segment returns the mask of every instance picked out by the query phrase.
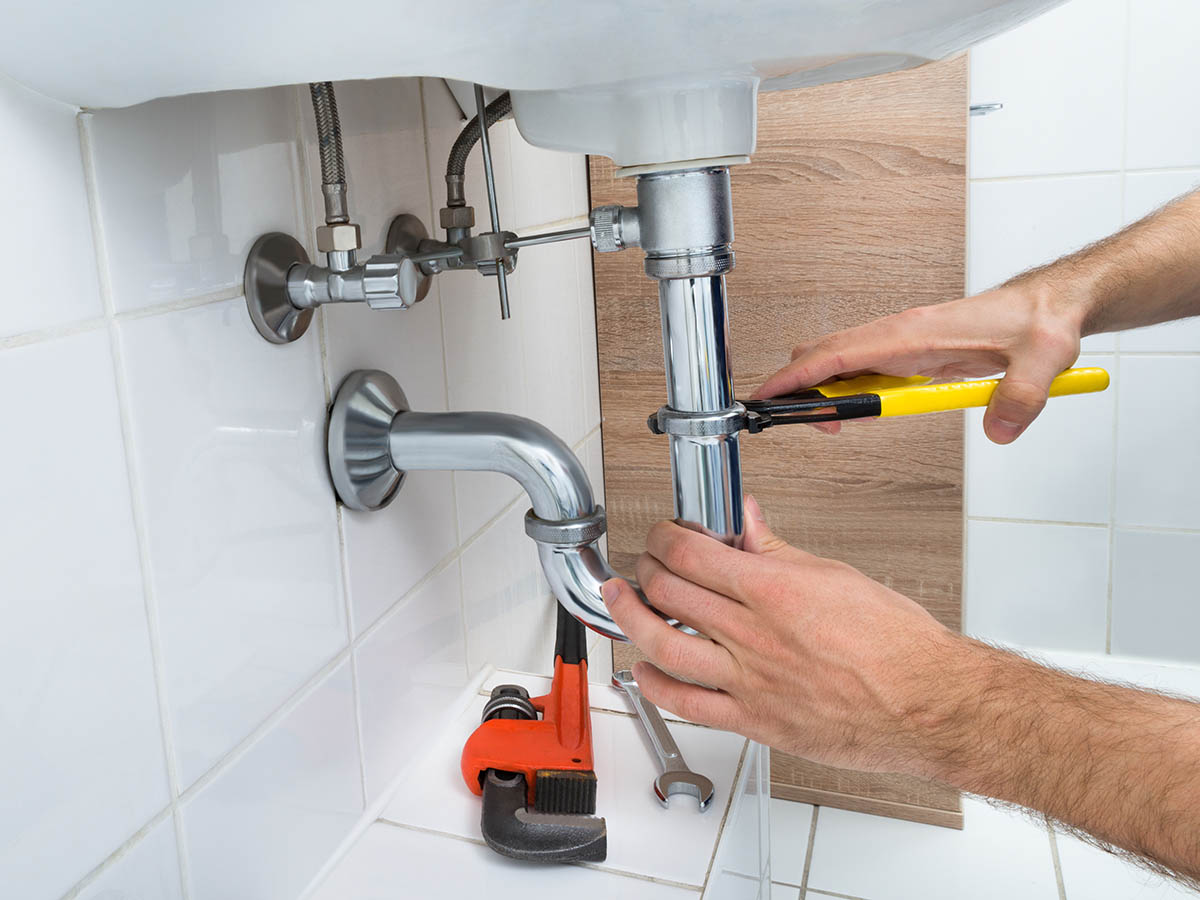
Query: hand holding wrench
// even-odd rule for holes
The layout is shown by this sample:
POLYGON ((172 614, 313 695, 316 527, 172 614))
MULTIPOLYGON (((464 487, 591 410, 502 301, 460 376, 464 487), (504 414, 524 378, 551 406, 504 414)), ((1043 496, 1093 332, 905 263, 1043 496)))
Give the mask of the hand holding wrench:
POLYGON ((686 793, 696 798, 701 812, 708 808, 714 796, 713 782, 705 776, 692 772, 687 766, 658 709, 645 698, 629 670, 624 670, 613 673, 612 683, 627 693, 644 728, 663 772, 655 780, 653 787, 658 798, 664 806, 669 806, 669 797, 678 793, 686 793))

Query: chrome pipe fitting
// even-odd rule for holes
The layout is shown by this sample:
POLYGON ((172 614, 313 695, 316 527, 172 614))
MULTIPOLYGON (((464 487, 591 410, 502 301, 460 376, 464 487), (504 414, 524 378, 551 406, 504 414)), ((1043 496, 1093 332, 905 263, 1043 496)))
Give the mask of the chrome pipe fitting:
POLYGON ((389 504, 396 496, 408 470, 468 470, 501 472, 519 482, 533 505, 526 517, 526 533, 537 542, 540 562, 550 588, 564 608, 591 629, 614 640, 628 640, 608 612, 600 592, 603 583, 616 575, 597 546, 606 529, 603 508, 595 503, 587 475, 572 450, 544 426, 519 416, 488 412, 411 412, 401 388, 389 375, 379 371, 354 371, 343 381, 331 407, 328 426, 328 462, 335 491, 347 508, 373 511, 389 504))

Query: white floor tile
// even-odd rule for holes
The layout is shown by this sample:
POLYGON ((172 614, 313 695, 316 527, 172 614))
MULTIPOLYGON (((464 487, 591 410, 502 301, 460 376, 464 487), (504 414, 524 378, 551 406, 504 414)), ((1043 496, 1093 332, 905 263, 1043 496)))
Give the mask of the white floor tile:
POLYGON ((1124 0, 1073 0, 1010 31, 972 48, 970 71, 971 103, 1004 102, 1004 110, 970 120, 970 170, 972 178, 1112 170, 1122 167, 1123 120, 1122 104, 1126 15, 1124 0))
POLYGON ((312 900, 402 900, 441 897, 454 898, 485 897, 489 900, 527 900, 531 898, 570 898, 574 900, 685 900, 698 898, 697 891, 579 866, 560 866, 529 864, 503 858, 483 845, 378 822, 369 829, 315 893, 312 900))
POLYGON ((1178 900, 1198 897, 1197 893, 1160 877, 1135 864, 1108 853, 1069 835, 1059 832, 1056 837, 1066 900, 1178 900))
POLYGON ((4 135, 4 165, 0 170, 0 196, 5 197, 5 213, 0 229, 0 238, 9 247, 36 246, 37 262, 45 262, 52 234, 54 246, 71 257, 69 264, 55 265, 53 279, 34 298, 23 295, 0 302, 0 335, 10 335, 98 316, 102 311, 75 109, 30 91, 0 73, 0 130, 4 135))
POLYGON ((703 896, 703 900, 766 900, 764 891, 770 891, 769 883, 758 877, 746 875, 715 866, 710 875, 703 896))
POLYGON ((454 703, 467 683, 458 564, 457 560, 399 605, 356 651, 356 656, 368 806, 389 785, 397 773, 418 756, 429 736, 447 726, 454 703))
POLYGON ((243 897, 259 900, 292 900, 310 882, 362 814, 363 806, 350 665, 343 663, 228 769, 182 808, 193 900, 224 900, 243 897))
POLYGON ((1021 523, 968 521, 967 529, 966 587, 964 600, 966 632, 978 638, 1034 647, 1047 647, 1104 653, 1106 645, 1109 535, 1108 528, 1021 523))
MULTIPOLYGON (((1101 393, 1052 398, 1038 418, 1013 444, 996 445, 983 434, 983 409, 967 410, 965 440, 965 505, 969 516, 1106 524, 1109 520, 1114 445, 1113 422, 1117 401, 1117 385, 1101 393)), ((1090 356, 1080 359, 1079 366, 1099 366, 1113 371, 1112 357, 1090 356)))
POLYGON ((324 457, 325 407, 318 342, 303 340, 287 346, 268 345, 255 331, 240 299, 123 322, 120 331, 129 388, 134 450, 146 512, 152 579, 159 609, 168 697, 182 785, 185 789, 292 694, 347 642, 335 506, 324 457))
MULTIPOLYGON (((745 742, 740 736, 691 725, 673 724, 671 729, 690 768, 713 779, 716 793, 712 808, 700 815, 690 798, 681 798, 669 808, 661 807, 651 788, 658 769, 636 721, 631 716, 594 712, 592 716, 594 757, 598 782, 597 814, 606 817, 608 833, 607 869, 638 873, 688 885, 703 886, 745 742), (654 841, 646 841, 646 834, 656 835, 654 841)), ((454 724, 416 769, 412 789, 397 796, 380 817, 390 821, 452 834, 475 840, 479 839, 479 800, 463 783, 459 762, 464 741, 478 724, 485 698, 480 697, 454 724)))
POLYGON ((94 166, 99 217, 106 248, 114 303, 118 312, 228 290, 241 284, 246 255, 253 242, 263 233, 282 230, 306 242, 301 211, 300 167, 296 97, 291 87, 176 96, 126 108, 100 110, 87 116, 94 166))
POLYGON ((76 900, 183 900, 174 821, 169 817, 143 837, 77 895, 76 900))
POLYGON ((797 885, 801 884, 807 857, 809 839, 812 827, 814 809, 812 805, 771 798, 769 803, 771 835, 771 874, 773 880, 797 885))
POLYGON ((799 887, 795 886, 776 883, 771 884, 770 900, 802 900, 799 887))
POLYGON ((826 808, 820 810, 808 884, 809 888, 878 900, 957 900, 968 896, 974 900, 1055 900, 1058 896, 1048 831, 1018 812, 997 809, 980 800, 964 797, 965 828, 961 831, 826 808))
POLYGON ((1130 4, 1127 143, 1126 166, 1132 169, 1191 166, 1200 165, 1200 122, 1193 116, 1180 115, 1178 105, 1180 86, 1195 83, 1200 76, 1200 61, 1191 38, 1200 28, 1200 8, 1191 0, 1138 0, 1130 4))
POLYGON ((1176 533, 1118 529, 1115 535, 1112 599, 1112 652, 1121 654, 1200 664, 1200 649, 1195 638, 1200 632, 1200 585, 1196 578, 1195 561, 1200 555, 1200 534, 1176 533))
POLYGON ((1196 467, 1196 448, 1200 446, 1200 393, 1187 388, 1200 383, 1200 357, 1124 357, 1121 363, 1118 409, 1120 427, 1117 450, 1116 521, 1120 525, 1200 529, 1200 472, 1196 467))
POLYGON ((108 332, 100 331, 0 352, 0 404, 6 423, 0 489, 0 682, 6 686, 0 699, 0 894, 24 898, 59 897, 168 804, 167 773, 108 332))

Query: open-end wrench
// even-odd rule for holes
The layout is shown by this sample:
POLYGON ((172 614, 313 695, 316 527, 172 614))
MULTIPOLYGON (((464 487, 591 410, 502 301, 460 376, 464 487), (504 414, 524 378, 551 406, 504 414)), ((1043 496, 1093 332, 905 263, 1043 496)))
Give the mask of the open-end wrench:
POLYGON ((710 779, 694 772, 688 768, 676 743, 657 708, 645 698, 629 670, 614 672, 612 679, 613 685, 624 690, 630 699, 646 732, 662 771, 653 784, 655 794, 664 806, 669 806, 669 797, 679 793, 686 793, 696 798, 701 812, 708 808, 714 796, 714 786, 710 779))

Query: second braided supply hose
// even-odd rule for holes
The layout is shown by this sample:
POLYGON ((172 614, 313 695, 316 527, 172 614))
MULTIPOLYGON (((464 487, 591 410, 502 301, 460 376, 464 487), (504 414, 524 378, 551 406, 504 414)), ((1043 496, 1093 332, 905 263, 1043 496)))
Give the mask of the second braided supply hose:
MULTIPOLYGON (((447 206, 454 207, 465 206, 464 178, 466 162, 475 145, 479 142, 481 135, 479 116, 477 115, 467 123, 451 148, 448 158, 445 178, 447 186, 447 206)), ((512 113, 512 104, 510 94, 505 91, 484 108, 484 117, 489 128, 494 124, 512 113)))

